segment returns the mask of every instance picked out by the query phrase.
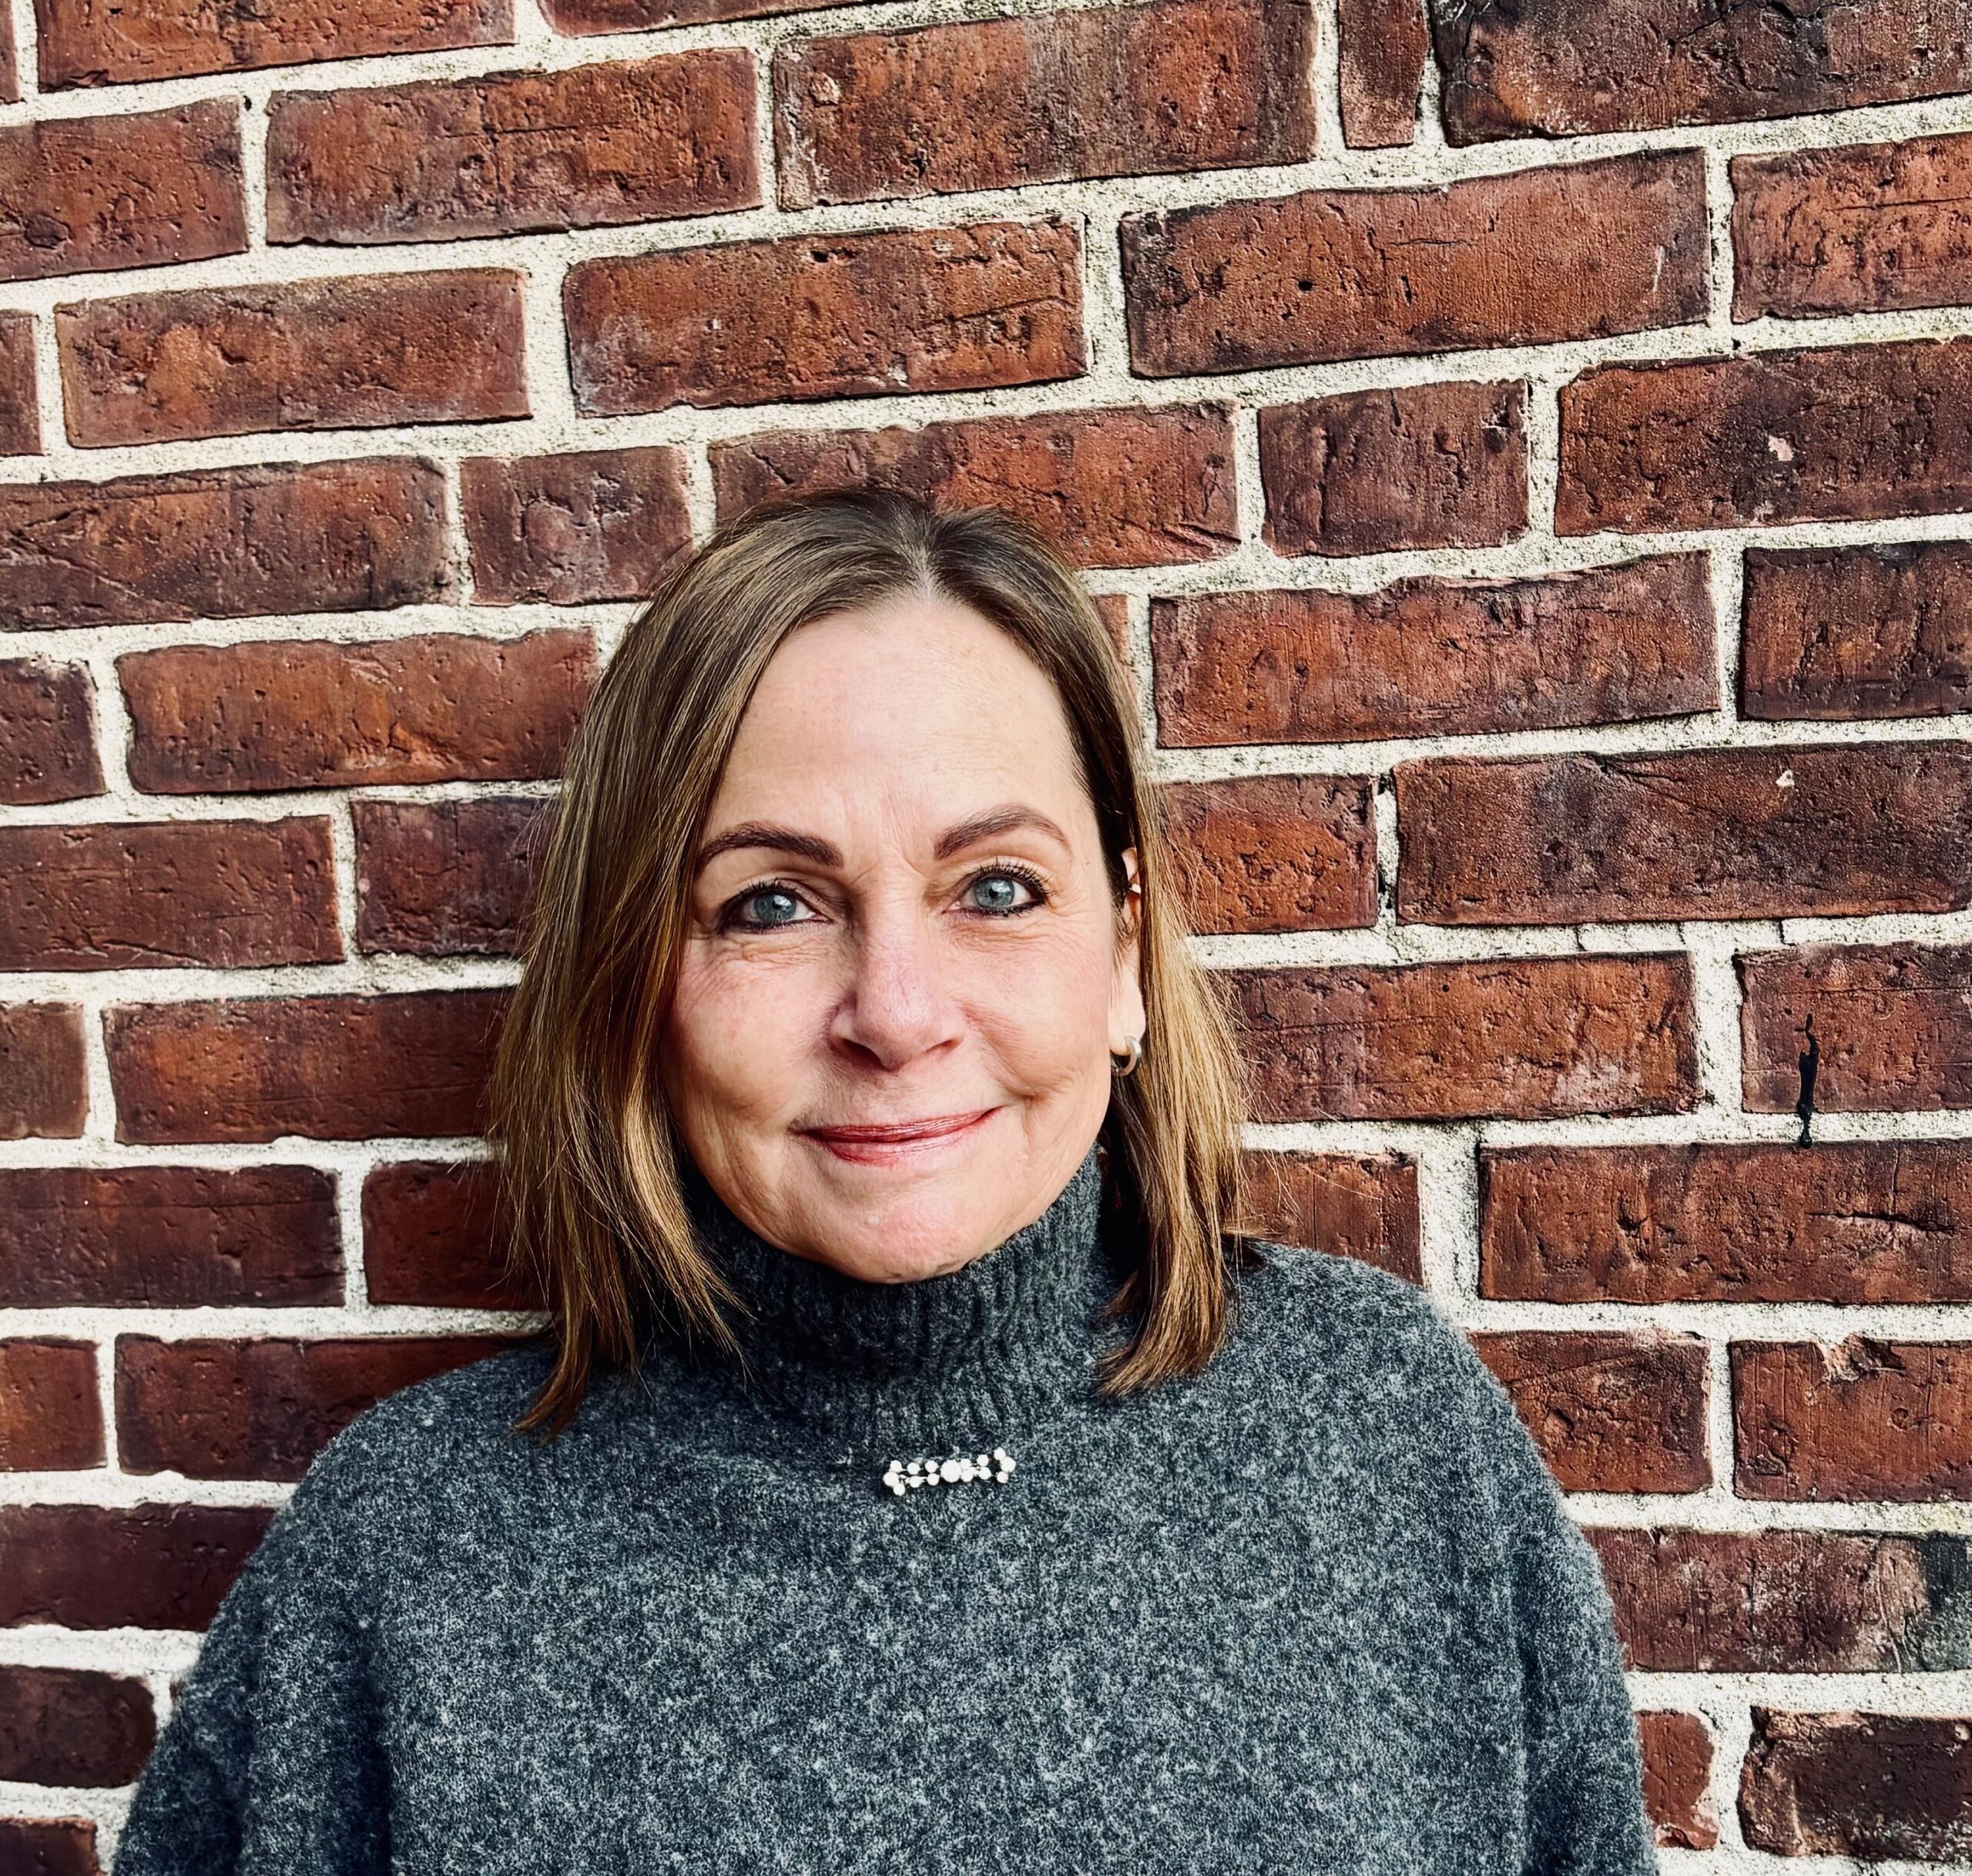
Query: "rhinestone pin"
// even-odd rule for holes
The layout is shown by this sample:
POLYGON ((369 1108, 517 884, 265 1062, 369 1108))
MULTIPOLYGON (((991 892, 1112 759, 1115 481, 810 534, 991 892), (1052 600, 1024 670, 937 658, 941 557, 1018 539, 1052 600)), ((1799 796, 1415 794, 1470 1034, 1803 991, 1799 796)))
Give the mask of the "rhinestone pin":
POLYGON ((1004 1485, 1015 1469, 1015 1461, 1003 1447, 996 1447, 989 1453, 916 1458, 906 1462, 892 1458, 882 1480, 894 1495, 902 1497, 912 1489, 930 1485, 988 1480, 1004 1485))

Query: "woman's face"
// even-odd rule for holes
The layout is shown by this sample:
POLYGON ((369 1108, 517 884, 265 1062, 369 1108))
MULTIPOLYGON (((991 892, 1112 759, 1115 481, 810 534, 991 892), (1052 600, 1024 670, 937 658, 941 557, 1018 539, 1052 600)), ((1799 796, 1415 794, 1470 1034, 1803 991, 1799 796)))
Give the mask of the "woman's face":
POLYGON ((1049 680, 1009 636, 971 609, 914 595, 810 623, 782 645, 756 688, 712 804, 691 893, 690 926, 663 1040, 660 1078, 689 1153, 730 1210, 766 1241, 871 1281, 910 1280, 954 1269, 993 1248, 1048 1207, 1095 1140, 1111 1096, 1110 1053, 1145 1031, 1132 892, 1128 937, 1120 941, 1092 804, 1077 779, 1067 718, 1049 680))

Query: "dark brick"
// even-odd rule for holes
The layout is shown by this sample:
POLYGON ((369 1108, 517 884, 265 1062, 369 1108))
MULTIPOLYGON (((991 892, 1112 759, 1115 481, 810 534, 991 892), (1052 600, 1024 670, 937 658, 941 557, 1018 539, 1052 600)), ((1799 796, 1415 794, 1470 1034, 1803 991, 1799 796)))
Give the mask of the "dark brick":
POLYGON ((1330 1254, 1353 1257, 1421 1286, 1421 1229, 1416 1163, 1406 1155, 1390 1153, 1356 1156, 1287 1150, 1249 1149, 1243 1154, 1253 1227, 1273 1243, 1313 1248, 1330 1254))
POLYGON ((96 1849, 96 1827, 92 1821, 80 1819, 42 1820, 0 1819, 0 1868, 12 1876, 102 1876, 96 1849))
POLYGON ((154 1504, 120 1509, 81 1504, 0 1506, 0 1623, 12 1626, 48 1624, 87 1630, 128 1627, 194 1631, 205 1629, 274 1514, 267 1508, 154 1504))
POLYGON ((491 1162, 399 1162, 377 1166, 366 1177, 362 1195, 364 1270, 371 1303, 478 1308, 538 1309, 542 1299, 531 1289, 506 1281, 498 1226, 497 1169, 491 1162))
POLYGON ((74 1005, 48 1003, 0 1004, 0 1140, 31 1137, 75 1137, 81 1134, 89 1108, 81 1011, 74 1005))
POLYGON ((94 1468, 105 1463, 104 1436, 93 1344, 67 1340, 0 1340, 0 1471, 48 1471, 94 1468))
POLYGON ((52 803, 101 794, 106 784, 96 749, 94 692, 86 666, 37 659, 0 659, 0 803, 13 805, 52 803))
POLYGON ((27 313, 0 313, 0 455, 38 454, 42 448, 35 367, 32 317, 27 313))
POLYGON ((1972 1726, 1963 1717, 1853 1713, 1793 1713, 1756 1706, 1739 1786, 1739 1817, 1746 1841, 1755 1849, 1786 1855, 1832 1855, 1877 1862, 1899 1858, 1960 1865, 1972 1859, 1972 1726))
POLYGON ((1423 0, 1342 0, 1339 8, 1340 105, 1345 142, 1352 148, 1380 148, 1410 145, 1414 139, 1422 75, 1430 51, 1430 32, 1423 0))
POLYGON ((430 804, 362 800, 353 804, 357 841, 358 946, 365 951, 511 955, 519 949, 532 868, 547 838, 555 804, 537 797, 484 797, 430 804))
POLYGON ((0 1665, 0 1780, 68 1787, 102 1787, 128 1784, 142 1769, 156 1740, 155 1716, 149 1690, 139 1680, 69 1669, 0 1665))
POLYGON ((543 10, 555 31, 565 35, 585 35, 644 31, 673 25, 772 15, 823 7, 854 4, 855 0, 543 0, 543 10))

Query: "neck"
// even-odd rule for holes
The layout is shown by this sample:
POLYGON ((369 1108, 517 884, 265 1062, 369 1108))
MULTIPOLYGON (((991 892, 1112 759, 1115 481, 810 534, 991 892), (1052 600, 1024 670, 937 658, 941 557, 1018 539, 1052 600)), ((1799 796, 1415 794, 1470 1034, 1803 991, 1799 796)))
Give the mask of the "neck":
POLYGON ((1072 1398, 1087 1396, 1095 1383, 1098 1314, 1122 1280, 1107 1256, 1100 1227, 1102 1177, 1098 1150, 1093 1146, 1061 1192, 1040 1216, 995 1247, 955 1270, 900 1284, 867 1281, 777 1247, 753 1233, 721 1200, 688 1157, 680 1155, 681 1185, 701 1247, 750 1307, 731 1317, 746 1353, 739 1383, 791 1441, 833 1451, 901 1458, 978 1449, 1011 1439, 1072 1398))

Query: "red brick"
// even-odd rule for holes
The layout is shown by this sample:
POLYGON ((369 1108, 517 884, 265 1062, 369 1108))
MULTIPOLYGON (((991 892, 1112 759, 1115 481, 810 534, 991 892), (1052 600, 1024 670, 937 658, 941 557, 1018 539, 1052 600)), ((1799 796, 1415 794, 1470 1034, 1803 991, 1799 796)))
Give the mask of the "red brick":
POLYGON ((475 604, 509 605, 532 601, 564 605, 641 598, 673 556, 691 544, 692 532, 681 451, 667 445, 513 459, 471 458, 461 462, 461 505, 471 553, 475 604))
POLYGON ((70 1503, 0 1507, 0 1623, 11 1626, 47 1624, 90 1630, 126 1627, 196 1631, 207 1626, 226 1590, 263 1535, 273 1513, 269 1509, 153 1503, 122 1509, 70 1503))
POLYGON ((377 1337, 329 1341, 165 1341, 125 1335, 116 1344, 116 1394, 119 1453, 126 1470, 141 1473, 172 1471, 192 1478, 298 1479, 321 1446, 376 1401, 428 1378, 498 1352, 511 1342, 500 1337, 377 1337))
POLYGON ((1803 1302, 1861 1304, 1972 1302, 1972 1142, 1829 1142, 1806 1148, 1776 1143, 1715 1143, 1482 1149, 1481 1158, 1481 1294, 1561 1303, 1803 1302))
POLYGON ((1949 512, 1972 505, 1972 338, 1742 354, 1732 359, 1595 370, 1561 391, 1561 457, 1555 525, 1559 533, 1734 526, 1819 519, 1871 519, 1949 512))
POLYGON ((1877 946, 1800 945, 1789 950, 1745 953, 1735 958, 1742 994, 1742 1099, 1749 1111, 1799 1112, 1805 1056, 1813 1052, 1813 1107, 1820 1111, 1916 1111, 1972 1106, 1972 948, 1897 944, 1877 946))
POLYGON ((1343 394, 1259 411, 1259 453, 1267 506, 1263 536, 1278 554, 1339 556, 1414 549, 1500 545, 1524 532, 1528 521, 1524 383, 1416 386, 1343 394))
POLYGON ((102 1787, 123 1785, 134 1780, 148 1758, 156 1738, 155 1714, 149 1692, 142 1680, 69 1669, 0 1665, 0 1780, 69 1787, 102 1787))
POLYGON ((1736 1455, 1735 1491, 1743 1498, 1772 1500, 1911 1502, 1972 1498, 1972 1342, 1927 1343, 1872 1339, 1859 1334, 1826 1351, 1815 1343, 1736 1341, 1731 1347, 1736 1455))
POLYGON ((13 102, 19 98, 17 56, 14 40, 11 14, 0 15, 0 102, 13 102))
POLYGON ((344 955, 337 919, 330 824, 323 819, 293 817, 276 821, 192 821, 22 825, 0 829, 0 874, 9 884, 0 915, 0 969, 79 970, 193 965, 239 966, 335 961, 344 955))
POLYGON ((1972 222, 1964 207, 1972 189, 1972 136, 1959 136, 1733 158, 1734 317, 1744 321, 1766 314, 1799 317, 1963 304, 1972 298, 1972 222))
POLYGON ((96 1851, 95 1824, 83 1819, 43 1820, 0 1819, 0 1867, 15 1876, 102 1876, 96 1851))
POLYGON ((854 4, 855 0, 544 0, 543 10, 555 31, 569 35, 646 31, 672 25, 772 15, 823 7, 854 4))
POLYGON ((1393 772, 1403 841, 1397 899, 1399 920, 1453 925, 1544 924, 1654 919, 1758 918, 1950 911, 1972 903, 1972 744, 1928 740, 1489 760, 1454 759, 1400 763, 1393 772))
POLYGON ((247 247, 237 99, 228 96, 143 114, 94 114, 0 126, 0 280, 17 280, 187 262, 244 250, 247 247))
POLYGON ((96 720, 93 689, 86 666, 27 659, 0 659, 0 803, 12 805, 50 803, 101 794, 106 786, 95 742, 96 720))
POLYGON ((1709 577, 1704 557, 1685 554, 1506 582, 1408 580, 1363 596, 1303 589, 1206 594, 1151 602, 1151 626, 1159 740, 1166 747, 1350 740, 1560 727, 1688 713, 1717 703, 1709 577))
POLYGON ((944 391, 1041 382, 1080 375, 1087 364, 1081 313, 1079 230, 1073 223, 984 222, 956 228, 827 233, 675 249, 578 263, 565 276, 563 297, 576 406, 590 415, 827 398, 944 391))
POLYGON ((1703 1490, 1712 1478, 1706 1445, 1707 1345, 1702 1338, 1660 1333, 1504 1331, 1473 1334, 1473 1346, 1511 1395, 1516 1409, 1560 1485, 1568 1491, 1677 1493, 1703 1490))
POLYGON ((116 665, 133 723, 128 769, 135 786, 152 793, 195 793, 475 780, 535 780, 556 776, 593 676, 594 642, 587 630, 558 629, 509 639, 445 633, 356 643, 289 640, 216 646, 186 646, 122 655, 116 665))
POLYGON ((97 482, 65 482, 0 485, 0 561, 9 567, 9 586, 0 596, 0 631, 389 608, 447 597, 451 584, 444 481, 434 465, 409 458, 371 458, 361 461, 196 469, 97 482))
POLYGON ((776 52, 773 77, 781 207, 981 190, 1069 179, 1196 171, 1297 161, 1314 153, 1316 126, 1308 76, 1315 35, 1311 12, 1302 0, 1171 0, 1145 6, 1105 6, 833 38, 798 39, 776 52))
POLYGON ((510 42, 513 36, 512 0, 349 0, 333 8, 316 7, 300 0, 258 0, 252 8, 214 8, 199 0, 149 0, 136 12, 110 0, 37 0, 39 74, 42 89, 157 80, 211 72, 510 42))
POLYGON ((1963 1865, 1972 1853, 1972 1723, 1964 1717, 1854 1713, 1793 1713, 1756 1706, 1739 1786, 1739 1814, 1745 1841, 1755 1849, 1789 1856, 1833 1855, 1877 1862, 1897 1859, 1963 1865))
POLYGON ((69 441, 93 446, 272 431, 492 420, 528 415, 521 275, 491 269, 330 279, 153 294, 59 307, 55 313, 69 441))
POLYGON ((368 1298, 373 1303, 482 1308, 539 1308, 541 1298, 526 1286, 511 1287, 505 1278, 498 1227, 497 1167, 489 1161, 453 1163, 408 1161, 378 1166, 365 1179, 362 1195, 364 1269, 368 1298))
POLYGON ((58 1340, 0 1340, 0 1471, 39 1471, 93 1468, 104 1464, 105 1450, 94 1347, 90 1344, 58 1340))
POLYGON ((1199 783, 1167 782, 1161 790, 1175 865, 1175 884, 1186 904, 1189 928, 1202 934, 1256 933, 1367 927, 1376 922, 1378 901, 1373 782, 1370 778, 1327 776, 1268 776, 1199 783))
POLYGON ((1549 0, 1537 7, 1464 6, 1440 12, 1437 31, 1445 132, 1455 145, 1528 134, 1568 135, 1779 117, 1940 95, 1972 87, 1972 7, 1964 0, 1874 0, 1863 5, 1719 5, 1715 0, 1549 0))
POLYGON ((0 455, 35 454, 41 449, 32 316, 25 313, 0 313, 0 455))
POLYGON ((88 1099, 81 1011, 75 1006, 49 1003, 0 1004, 0 1140, 30 1137, 75 1137, 81 1134, 87 1114, 88 1099))
POLYGON ((1605 1528, 1588 1532, 1600 1558, 1628 1667, 1651 1673, 1876 1673, 1948 1666, 1957 1649, 1967 1549, 1964 1539, 1834 1531, 1776 1530, 1746 1532, 1605 1528))
POLYGON ((1755 719, 1879 719, 1954 713, 1972 706, 1972 548, 1963 542, 1940 541, 1859 544, 1848 547, 1748 550, 1745 556, 1740 709, 1755 719))
POLYGON ((484 1123, 483 1096, 505 992, 490 989, 261 998, 113 1008, 106 1014, 106 1034, 117 1106, 119 1139, 148 1143, 270 1141, 288 1134, 334 1139, 477 1135, 484 1123))
POLYGON ((805 429, 761 434, 713 444, 710 455, 720 521, 781 488, 847 486, 877 480, 908 488, 942 505, 998 505, 1044 529, 1072 562, 1082 568, 1122 567, 1211 560, 1231 551, 1239 541, 1229 406, 1213 403, 1159 409, 1123 408, 833 433, 805 429))
POLYGON ((1407 965, 1250 970, 1224 974, 1255 1078, 1253 1120, 1551 1118, 1575 1114, 1689 1111, 1698 1099, 1689 961, 1682 955, 1569 955, 1407 965))
POLYGON ((267 216, 270 241, 367 243, 502 234, 645 222, 754 206, 763 200, 753 143, 756 74, 750 52, 722 46, 627 63, 587 63, 557 71, 510 71, 466 79, 315 93, 276 92, 267 112, 267 216))
POLYGON ((1416 1162, 1405 1155, 1390 1153, 1355 1156, 1282 1150, 1249 1149, 1243 1154, 1253 1227, 1273 1243, 1308 1247, 1333 1255, 1350 1256, 1422 1285, 1421 1230, 1416 1162))
POLYGON ((1132 370, 1152 377, 1242 371, 1301 363, 1590 338, 1699 320, 1706 313, 1709 243, 1702 160, 1695 151, 1647 153, 1477 178, 1431 188, 1328 190, 1126 215, 1121 225, 1132 370))
POLYGON ((113 1167, 23 1167, 0 1171, 0 1307, 173 1307, 340 1304, 344 1291, 334 1180, 326 1172, 296 1165, 226 1169, 160 1165, 113 1167))
POLYGON ((1712 1756, 1712 1735, 1704 1720, 1697 1715, 1670 1710, 1640 1711, 1636 1717, 1643 1771, 1643 1795, 1657 1844, 1696 1849, 1713 1848, 1718 1842, 1718 1813, 1709 1790, 1712 1756))
POLYGON ((1352 148, 1382 148, 1409 145, 1414 139, 1423 70, 1430 52, 1430 32, 1423 0, 1340 0, 1339 12, 1340 107, 1345 142, 1352 148))
POLYGON ((359 800, 353 804, 357 840, 358 946, 364 951, 509 955, 519 951, 532 868, 547 838, 554 804, 535 797, 480 797, 432 804, 359 800))

